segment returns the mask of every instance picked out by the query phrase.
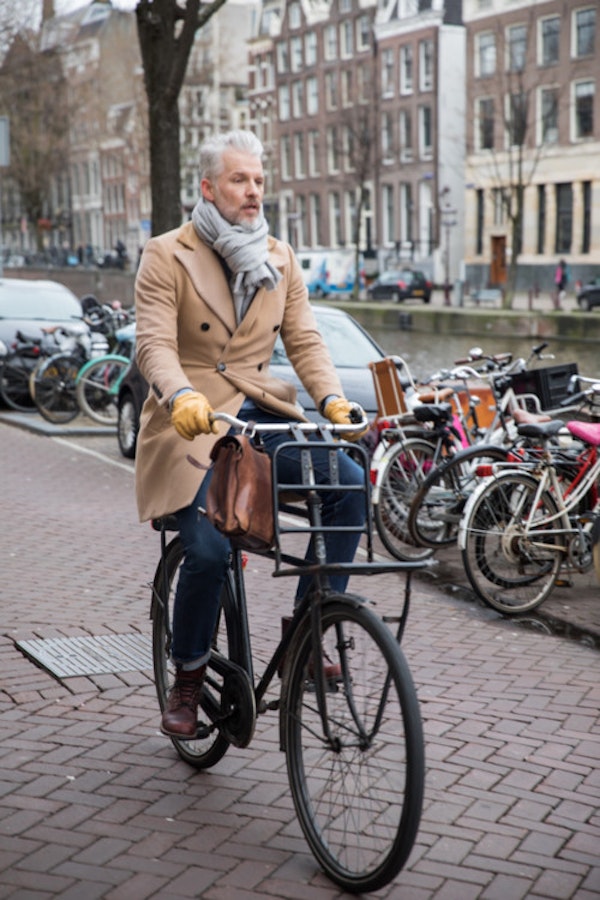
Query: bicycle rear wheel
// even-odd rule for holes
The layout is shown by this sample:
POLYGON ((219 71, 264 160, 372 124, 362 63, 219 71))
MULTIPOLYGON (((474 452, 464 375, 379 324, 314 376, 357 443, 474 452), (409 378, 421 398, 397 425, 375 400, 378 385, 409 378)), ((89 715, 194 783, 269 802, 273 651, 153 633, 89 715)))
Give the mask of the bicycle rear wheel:
MULTIPOLYGON (((175 668, 171 658, 173 605, 179 570, 183 557, 183 548, 179 537, 175 537, 166 548, 165 560, 159 563, 154 580, 151 612, 152 624, 152 643, 155 684, 161 713, 166 706, 169 692, 175 677, 175 668)), ((181 758, 194 767, 201 769, 212 767, 224 756, 230 745, 219 729, 210 722, 200 723, 197 737, 192 740, 170 739, 181 758)), ((213 642, 213 650, 228 660, 234 625, 232 621, 229 578, 224 585, 221 608, 213 642)), ((201 706, 208 702, 209 692, 211 697, 219 697, 222 686, 222 679, 209 663, 201 706)))
POLYGON ((322 610, 323 652, 342 667, 343 677, 326 695, 326 723, 331 735, 326 737, 311 675, 311 627, 298 634, 290 648, 290 668, 283 726, 289 781, 297 815, 312 852, 329 877, 342 888, 353 893, 377 890, 394 878, 408 858, 417 833, 421 813, 424 785, 424 743, 418 703, 411 676, 401 649, 385 624, 364 606, 362 598, 339 594, 324 603, 322 610))
POLYGON ((29 383, 30 375, 37 361, 32 358, 26 358, 17 353, 13 353, 6 356, 0 365, 0 397, 9 408, 21 412, 30 412, 35 411, 36 407, 30 392, 29 383))
POLYGON ((460 529, 460 541, 463 564, 470 583, 476 592, 487 605, 504 614, 512 615, 530 611, 542 603, 551 593, 561 564, 566 555, 564 537, 560 532, 562 526, 560 518, 548 521, 559 510, 556 501, 547 490, 538 495, 538 480, 533 476, 515 471, 506 471, 484 483, 470 497, 460 529))
POLYGON ((114 354, 88 362, 80 371, 77 378, 77 387, 76 392, 78 405, 83 413, 99 424, 116 425, 118 418, 118 389, 124 373, 129 364, 129 360, 124 357, 114 354))
POLYGON ((376 528, 383 544, 390 554, 401 561, 425 559, 432 555, 432 550, 421 546, 417 546, 408 529, 408 518, 410 506, 418 488, 434 465, 435 447, 427 441, 417 438, 408 438, 395 445, 388 455, 381 462, 383 470, 380 476, 378 500, 373 506, 373 512, 376 528))
POLYGON ((410 507, 408 519, 408 528, 415 542, 420 546, 436 549, 453 544, 457 539, 459 525, 469 496, 480 483, 480 479, 476 473, 476 468, 479 464, 505 460, 508 454, 507 450, 492 446, 473 446, 460 452, 454 457, 431 471, 416 492, 410 507))
POLYGON ((76 394, 76 380, 79 367, 77 359, 67 354, 61 355, 57 354, 48 358, 37 371, 33 380, 34 399, 38 410, 44 419, 55 424, 64 424, 72 420, 78 415, 79 411, 76 394))

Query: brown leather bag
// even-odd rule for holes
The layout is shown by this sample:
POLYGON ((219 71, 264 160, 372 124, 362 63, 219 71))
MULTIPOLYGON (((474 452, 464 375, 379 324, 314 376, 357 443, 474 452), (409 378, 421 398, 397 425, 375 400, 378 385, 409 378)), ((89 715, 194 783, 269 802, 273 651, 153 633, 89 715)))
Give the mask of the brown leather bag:
POLYGON ((269 550, 274 544, 274 524, 272 500, 272 482, 271 461, 265 450, 257 446, 246 435, 227 435, 216 442, 211 452, 213 470, 206 501, 206 515, 213 525, 223 534, 234 539, 236 545, 249 550, 269 550))

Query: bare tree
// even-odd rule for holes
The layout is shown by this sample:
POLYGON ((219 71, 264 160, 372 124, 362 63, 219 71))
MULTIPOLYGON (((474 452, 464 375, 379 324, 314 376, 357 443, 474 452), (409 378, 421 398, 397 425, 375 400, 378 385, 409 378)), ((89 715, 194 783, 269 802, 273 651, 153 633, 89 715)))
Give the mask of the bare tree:
POLYGON ((180 143, 180 126, 178 102, 196 32, 222 7, 227 0, 214 0, 204 5, 199 0, 140 0, 135 7, 148 106, 150 157, 150 174, 152 205, 152 234, 158 234, 178 226, 181 222, 180 143))
POLYGON ((51 51, 39 53, 34 38, 24 32, 15 36, 0 68, 0 113, 9 116, 10 126, 11 161, 7 171, 7 182, 12 182, 18 189, 23 210, 30 222, 35 223, 38 250, 42 250, 44 226, 48 216, 53 215, 50 206, 52 184, 65 173, 68 156, 68 109, 65 100, 65 85, 58 55, 51 51))
POLYGON ((489 161, 487 171, 482 168, 491 184, 492 204, 500 207, 507 222, 510 245, 506 285, 503 306, 511 309, 516 287, 519 257, 522 253, 526 190, 533 182, 539 163, 558 136, 558 119, 561 95, 565 90, 543 80, 544 69, 537 75, 539 68, 535 65, 536 39, 536 22, 533 9, 526 20, 507 30, 498 26, 495 32, 496 39, 498 70, 494 77, 493 88, 487 95, 485 102, 490 104, 485 113, 480 106, 479 127, 479 145, 487 150, 489 161), (494 129, 494 121, 502 123, 502 129, 494 129), (542 100, 538 104, 538 95, 543 87, 542 100))

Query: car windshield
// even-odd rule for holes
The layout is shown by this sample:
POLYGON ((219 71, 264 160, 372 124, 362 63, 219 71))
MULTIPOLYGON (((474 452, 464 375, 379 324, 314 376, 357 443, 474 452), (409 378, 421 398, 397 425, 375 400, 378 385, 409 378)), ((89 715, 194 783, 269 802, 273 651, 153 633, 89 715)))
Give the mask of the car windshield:
MULTIPOLYGON (((381 354, 357 324, 344 316, 322 315, 316 314, 319 329, 328 347, 334 366, 341 368, 349 367, 354 368, 366 366, 369 362, 380 358, 381 354)), ((281 338, 278 336, 270 363, 277 365, 284 365, 289 363, 281 338)))
POLYGON ((55 320, 63 320, 82 317, 82 311, 78 299, 66 289, 64 291, 53 287, 41 288, 39 285, 28 287, 25 280, 16 287, 0 282, 0 318, 10 318, 38 320, 50 319, 55 320))

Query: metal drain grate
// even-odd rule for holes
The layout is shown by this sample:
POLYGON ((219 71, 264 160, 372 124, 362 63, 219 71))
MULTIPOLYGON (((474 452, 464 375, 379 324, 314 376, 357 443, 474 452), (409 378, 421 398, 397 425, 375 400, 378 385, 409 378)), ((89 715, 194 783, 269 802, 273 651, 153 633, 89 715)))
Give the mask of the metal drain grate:
POLYGON ((59 678, 107 674, 148 669, 152 668, 151 642, 149 636, 133 633, 118 635, 88 636, 68 638, 36 639, 16 642, 19 649, 37 663, 59 678))

